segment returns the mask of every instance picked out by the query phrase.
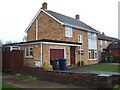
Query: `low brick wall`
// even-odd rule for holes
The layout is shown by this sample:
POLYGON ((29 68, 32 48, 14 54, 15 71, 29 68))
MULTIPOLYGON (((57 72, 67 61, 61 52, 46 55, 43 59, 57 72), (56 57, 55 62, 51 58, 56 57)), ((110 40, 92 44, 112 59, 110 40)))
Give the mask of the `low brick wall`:
POLYGON ((99 88, 101 84, 102 88, 105 87, 105 89, 107 85, 105 84, 104 86, 104 83, 108 83, 109 81, 109 85, 108 86, 112 85, 111 87, 116 84, 120 84, 120 74, 119 76, 117 75, 112 76, 103 78, 103 77, 98 77, 98 74, 94 74, 82 73, 78 73, 66 71, 45 71, 38 68, 23 67, 21 68, 20 69, 15 71, 16 73, 20 73, 30 75, 41 77, 41 79, 45 80, 54 81, 58 82, 71 84, 80 86, 84 86, 90 88, 88 87, 97 88, 95 87, 99 86, 99 88), (102 79, 104 79, 102 81, 101 83, 101 79, 102 79), (100 81, 100 82, 98 81, 99 79, 100 81), (100 85, 98 85, 99 83, 100 85), (111 80, 108 80, 109 79, 111 80))

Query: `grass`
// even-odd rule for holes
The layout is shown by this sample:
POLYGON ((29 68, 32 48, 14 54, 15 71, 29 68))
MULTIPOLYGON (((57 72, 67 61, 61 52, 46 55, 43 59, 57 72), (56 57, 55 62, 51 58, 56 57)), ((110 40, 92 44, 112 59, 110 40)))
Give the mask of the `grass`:
POLYGON ((16 90, 20 89, 21 90, 26 90, 23 88, 19 87, 9 84, 8 84, 4 82, 0 82, 1 87, 0 88, 2 88, 2 90, 7 89, 16 89, 16 90))
POLYGON ((14 75, 17 77, 20 77, 28 79, 39 80, 42 78, 38 77, 37 77, 29 75, 21 74, 18 73, 14 75))
POLYGON ((82 68, 82 70, 86 70, 99 71, 112 72, 120 72, 120 70, 118 70, 118 67, 120 67, 120 65, 112 65, 102 64, 98 64, 98 65, 86 67, 84 68, 82 68))

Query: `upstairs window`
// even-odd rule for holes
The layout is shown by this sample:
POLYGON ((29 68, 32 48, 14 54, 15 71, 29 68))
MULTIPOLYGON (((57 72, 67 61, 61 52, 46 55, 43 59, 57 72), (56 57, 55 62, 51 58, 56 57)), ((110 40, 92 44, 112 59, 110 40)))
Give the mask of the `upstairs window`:
POLYGON ((78 35, 78 41, 79 43, 83 43, 83 35, 78 35))
POLYGON ((102 40, 100 40, 100 48, 102 48, 102 40))
POLYGON ((33 48, 31 47, 27 47, 25 50, 25 57, 32 58, 33 58, 33 48))
POLYGON ((106 48, 108 46, 108 42, 106 40, 105 42, 106 48))
POLYGON ((79 47, 79 50, 83 50, 83 41, 83 35, 78 35, 78 42, 81 43, 82 43, 81 47, 80 45, 79 47))
POLYGON ((65 30, 65 36, 68 37, 72 37, 72 28, 71 27, 67 27, 66 25, 65 30))
POLYGON ((91 40, 96 40, 96 34, 94 33, 88 33, 88 39, 91 40))

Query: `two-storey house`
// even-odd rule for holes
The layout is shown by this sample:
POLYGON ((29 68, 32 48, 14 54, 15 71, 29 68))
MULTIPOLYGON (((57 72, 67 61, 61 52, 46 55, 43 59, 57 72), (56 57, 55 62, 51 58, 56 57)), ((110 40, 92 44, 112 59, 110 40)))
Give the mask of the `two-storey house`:
POLYGON ((117 43, 119 40, 116 38, 110 37, 105 35, 104 31, 102 34, 98 34, 98 53, 99 59, 101 62, 101 58, 105 55, 103 55, 104 53, 106 48, 112 43, 117 43))
POLYGON ((79 15, 74 16, 76 17, 75 19, 61 14, 47 9, 47 3, 43 3, 42 6, 42 7, 37 13, 25 31, 27 34, 27 41, 16 44, 21 46, 21 50, 23 50, 25 55, 24 60, 24 65, 34 67, 39 66, 37 67, 41 67, 43 64, 44 63, 51 64, 51 60, 54 59, 58 58, 62 58, 66 59, 66 65, 69 66, 74 66, 82 61, 83 61, 85 65, 95 64, 98 63, 98 39, 97 41, 99 31, 96 30, 86 24, 79 19, 79 15))

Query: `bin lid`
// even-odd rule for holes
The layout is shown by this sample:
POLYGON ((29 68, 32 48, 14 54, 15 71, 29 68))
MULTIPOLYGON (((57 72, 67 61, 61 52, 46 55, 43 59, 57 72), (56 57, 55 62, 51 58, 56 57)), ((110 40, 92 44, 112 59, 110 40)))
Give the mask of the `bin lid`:
POLYGON ((67 60, 63 58, 60 58, 62 59, 58 59, 61 60, 67 60))

